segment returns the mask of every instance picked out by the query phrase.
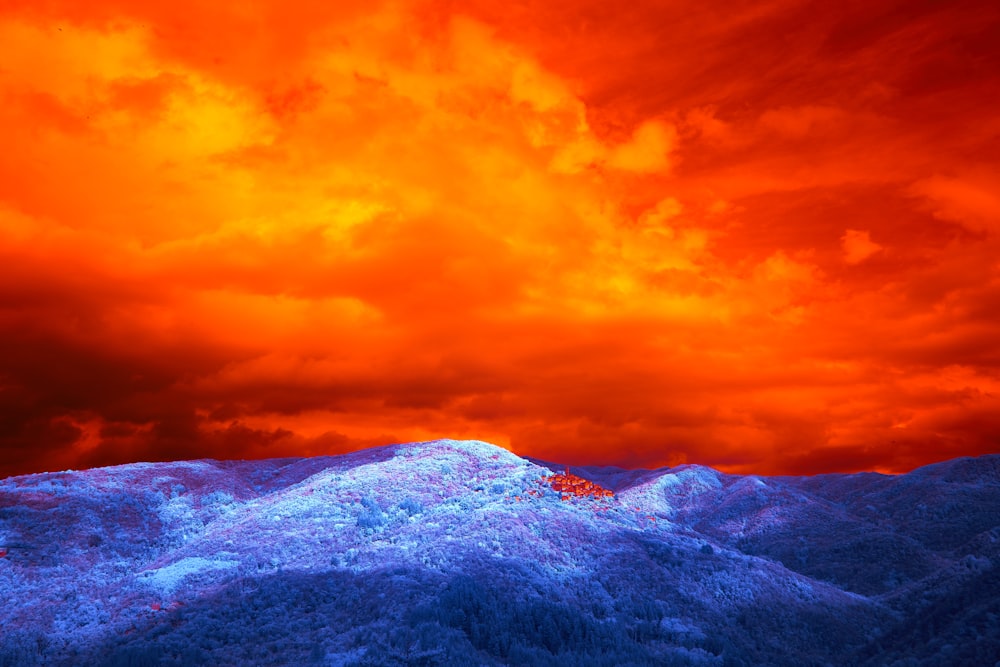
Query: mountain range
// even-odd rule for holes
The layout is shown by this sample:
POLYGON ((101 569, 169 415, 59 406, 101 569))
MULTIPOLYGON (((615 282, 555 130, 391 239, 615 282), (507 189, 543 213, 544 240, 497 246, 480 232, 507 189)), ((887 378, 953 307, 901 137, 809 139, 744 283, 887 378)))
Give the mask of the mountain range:
POLYGON ((695 464, 651 470, 563 466, 517 456, 505 449, 479 441, 443 440, 381 447, 338 456, 242 461, 153 462, 0 479, 0 667, 30 665, 747 665, 1000 665, 1000 455, 955 459, 897 475, 870 473, 785 477, 733 475, 695 464))

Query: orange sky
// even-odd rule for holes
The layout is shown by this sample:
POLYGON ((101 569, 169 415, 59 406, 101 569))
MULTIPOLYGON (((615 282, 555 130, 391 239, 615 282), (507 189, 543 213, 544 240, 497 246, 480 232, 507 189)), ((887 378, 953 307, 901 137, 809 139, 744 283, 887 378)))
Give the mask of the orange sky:
POLYGON ((129 0, 6 0, 0 17, 0 475, 143 460, 263 457, 341 452, 367 445, 445 437, 486 439, 521 453, 570 463, 650 466, 697 462, 736 472, 902 471, 934 460, 1000 451, 1000 7, 996 2, 606 1, 392 2, 129 0))

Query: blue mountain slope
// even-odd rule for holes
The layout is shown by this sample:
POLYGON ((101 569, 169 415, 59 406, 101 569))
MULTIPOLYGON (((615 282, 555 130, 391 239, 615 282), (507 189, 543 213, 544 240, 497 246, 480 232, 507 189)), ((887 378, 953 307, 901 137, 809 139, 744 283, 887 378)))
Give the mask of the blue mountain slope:
POLYGON ((560 466, 524 459, 485 442, 448 440, 373 449, 342 456, 245 462, 190 461, 24 476, 0 481, 0 598, 0 665, 322 664, 333 665, 695 665, 952 664, 1000 653, 997 577, 1000 503, 997 457, 954 462, 896 477, 863 475, 792 478, 739 477, 695 465, 649 471, 583 467, 571 471, 617 491, 614 498, 562 497, 545 482, 560 466), (922 524, 912 516, 929 497, 947 503, 974 502, 965 515, 930 511, 922 524))

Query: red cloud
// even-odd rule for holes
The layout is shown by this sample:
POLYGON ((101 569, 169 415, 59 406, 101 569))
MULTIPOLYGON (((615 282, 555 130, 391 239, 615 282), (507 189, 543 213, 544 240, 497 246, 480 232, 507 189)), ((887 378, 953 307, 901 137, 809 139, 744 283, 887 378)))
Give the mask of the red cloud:
POLYGON ((587 2, 499 5, 327 3, 76 3, 9 3, 0 13, 0 343, 0 475, 148 459, 261 457, 336 452, 387 442, 450 436, 489 439, 524 454, 563 461, 644 466, 697 462, 739 471, 804 473, 861 469, 902 470, 946 457, 995 451, 1000 288, 996 210, 995 103, 1000 101, 1000 49, 983 35, 1000 22, 1000 10, 986 2, 909 8, 886 2, 849 9, 828 5, 635 4, 625 11, 587 2))

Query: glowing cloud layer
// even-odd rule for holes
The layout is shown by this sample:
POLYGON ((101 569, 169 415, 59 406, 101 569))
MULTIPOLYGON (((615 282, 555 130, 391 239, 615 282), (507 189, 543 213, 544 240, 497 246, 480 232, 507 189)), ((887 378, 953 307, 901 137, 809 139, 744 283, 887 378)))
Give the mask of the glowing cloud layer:
POLYGON ((1000 115, 1000 47, 991 37, 1000 25, 996 3, 875 3, 849 10, 824 3, 569 3, 168 3, 99 1, 8 3, 0 18, 0 407, 0 474, 151 459, 333 453, 374 444, 448 436, 491 440, 524 454, 570 462, 652 466, 692 461, 736 471, 801 473, 861 469, 901 470, 951 456, 1000 451, 1000 115))

